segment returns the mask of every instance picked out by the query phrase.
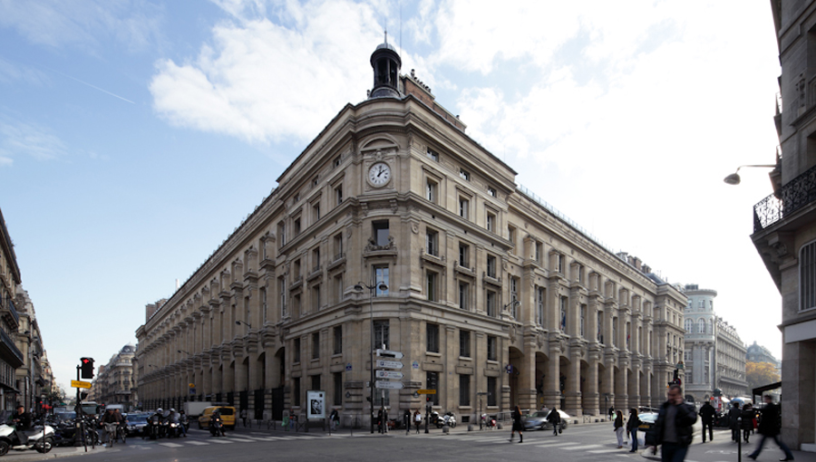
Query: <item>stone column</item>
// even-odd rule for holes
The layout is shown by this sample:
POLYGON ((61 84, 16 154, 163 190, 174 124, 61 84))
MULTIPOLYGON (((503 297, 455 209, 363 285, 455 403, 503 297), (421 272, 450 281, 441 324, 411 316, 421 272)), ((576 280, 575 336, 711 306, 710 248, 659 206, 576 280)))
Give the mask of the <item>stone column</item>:
POLYGON ((536 365, 535 361, 536 339, 534 335, 524 336, 523 342, 524 356, 518 359, 519 369, 518 386, 517 395, 518 403, 521 409, 537 409, 536 399, 535 378, 536 365))
POLYGON ((559 340, 550 340, 549 347, 550 355, 547 364, 547 371, 544 380, 544 405, 551 409, 554 406, 560 407, 560 362, 561 348, 559 340))
POLYGON ((581 377, 581 346, 574 345, 570 347, 570 359, 569 370, 567 375, 565 391, 565 412, 571 415, 578 416, 582 415, 580 383, 581 377))
POLYGON ((587 369, 587 375, 582 398, 583 408, 584 414, 595 415, 599 415, 599 408, 598 371, 598 365, 600 357, 600 350, 596 348, 590 347, 589 353, 587 359, 588 364, 587 369))

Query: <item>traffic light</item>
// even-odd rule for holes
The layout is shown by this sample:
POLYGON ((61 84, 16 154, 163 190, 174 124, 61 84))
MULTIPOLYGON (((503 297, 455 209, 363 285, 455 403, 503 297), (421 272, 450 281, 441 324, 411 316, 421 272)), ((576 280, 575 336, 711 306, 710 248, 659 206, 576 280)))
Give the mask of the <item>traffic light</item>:
POLYGON ((428 394, 426 397, 426 402, 430 402, 431 400, 431 398, 428 394))
POLYGON ((94 376, 94 359, 92 358, 83 357, 81 360, 81 378, 86 379, 92 379, 94 376))
POLYGON ((676 384, 679 379, 679 370, 677 369, 675 369, 673 375, 673 380, 676 384))
POLYGON ((85 400, 87 398, 88 394, 87 392, 80 392, 80 400, 85 400))

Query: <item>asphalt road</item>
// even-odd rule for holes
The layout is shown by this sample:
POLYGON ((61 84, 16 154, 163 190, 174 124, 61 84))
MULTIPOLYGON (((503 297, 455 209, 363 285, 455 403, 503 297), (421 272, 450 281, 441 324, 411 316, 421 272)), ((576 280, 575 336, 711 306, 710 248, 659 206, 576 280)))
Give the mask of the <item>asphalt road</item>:
MULTIPOLYGON (((626 449, 618 449, 611 423, 570 426, 561 436, 553 436, 550 431, 526 432, 523 443, 510 443, 508 429, 468 432, 459 426, 448 436, 435 429, 428 435, 395 431, 383 436, 356 431, 351 435, 347 430, 331 436, 322 432, 298 433, 241 429, 222 438, 211 438, 207 432, 191 429, 189 438, 153 441, 131 438, 127 444, 117 444, 112 448, 98 447, 85 453, 83 448, 57 448, 45 456, 30 451, 26 454, 13 452, 2 459, 12 461, 42 460, 69 457, 84 461, 134 461, 142 462, 165 461, 190 461, 239 462, 265 460, 342 461, 364 462, 371 461, 406 462, 464 460, 471 461, 535 461, 548 460, 571 461, 646 461, 645 451, 633 454, 626 449)), ((737 444, 730 442, 730 430, 715 431, 715 441, 701 445, 699 427, 686 461, 691 462, 712 462, 737 461, 737 444)), ((771 442, 759 457, 761 461, 779 460, 783 455, 771 442)), ((816 453, 793 452, 797 461, 816 462, 816 453)), ((755 435, 750 445, 743 447, 743 461, 758 440, 755 435)))

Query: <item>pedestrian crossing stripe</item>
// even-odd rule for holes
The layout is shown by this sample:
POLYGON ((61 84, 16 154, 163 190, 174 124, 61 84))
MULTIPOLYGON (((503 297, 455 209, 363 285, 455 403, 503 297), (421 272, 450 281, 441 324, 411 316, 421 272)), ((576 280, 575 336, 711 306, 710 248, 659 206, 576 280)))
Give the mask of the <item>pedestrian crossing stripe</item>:
POLYGON ((213 439, 209 441, 211 442, 221 444, 231 444, 233 441, 218 439, 213 439))
POLYGON ((194 441, 186 441, 186 444, 193 445, 201 446, 204 445, 208 445, 210 444, 206 442, 194 441))
POLYGON ((573 447, 567 447, 562 449, 572 451, 576 450, 589 449, 599 447, 601 447, 601 445, 596 444, 594 445, 584 445, 573 447))
POLYGON ((256 440, 254 439, 233 438, 232 439, 231 437, 230 441, 235 442, 249 443, 256 442, 256 440))
POLYGON ((544 448, 562 447, 565 446, 573 446, 578 444, 580 443, 572 442, 565 442, 567 443, 550 444, 546 444, 538 445, 535 447, 544 448))
POLYGON ((614 452, 618 452, 620 450, 616 449, 606 449, 602 450, 598 450, 586 451, 592 454, 601 454, 614 452))
POLYGON ((172 443, 159 443, 160 445, 172 448, 176 448, 183 447, 183 445, 182 444, 172 443))

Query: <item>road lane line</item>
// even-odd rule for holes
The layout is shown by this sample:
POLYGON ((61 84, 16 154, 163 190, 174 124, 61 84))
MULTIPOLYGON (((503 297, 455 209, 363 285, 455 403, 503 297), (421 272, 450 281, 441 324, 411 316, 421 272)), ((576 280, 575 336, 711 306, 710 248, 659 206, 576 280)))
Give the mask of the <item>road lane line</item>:
MULTIPOLYGON (((614 452, 618 452, 620 450, 616 449, 606 449, 602 450, 597 450, 587 451, 588 453, 597 454, 601 454, 614 452)), ((685 462, 689 462, 691 461, 687 461, 685 462)))
POLYGON ((535 447, 544 448, 562 447, 565 446, 573 446, 578 444, 580 443, 572 442, 566 442, 568 443, 548 444, 538 445, 535 447))
POLYGON ((210 444, 206 442, 194 441, 187 441, 186 444, 199 446, 208 445, 210 444))
POLYGON ((214 439, 209 441, 213 443, 224 444, 229 444, 233 443, 233 441, 218 439, 214 439))
POLYGON ((161 445, 167 447, 174 448, 183 447, 183 445, 182 444, 172 443, 158 443, 161 445))
POLYGON ((594 445, 583 445, 574 447, 564 448, 562 449, 567 450, 580 450, 592 448, 601 447, 601 445, 596 444, 594 445))

